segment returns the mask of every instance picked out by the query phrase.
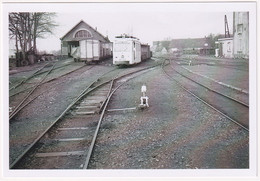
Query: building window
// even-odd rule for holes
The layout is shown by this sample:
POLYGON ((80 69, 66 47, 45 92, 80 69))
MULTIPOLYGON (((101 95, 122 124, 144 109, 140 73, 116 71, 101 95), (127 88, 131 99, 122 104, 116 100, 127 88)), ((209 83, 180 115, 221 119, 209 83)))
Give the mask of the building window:
POLYGON ((79 38, 88 37, 86 38, 92 37, 90 33, 91 32, 89 32, 85 30, 81 30, 79 31, 75 34, 75 38, 79 38))
POLYGON ((243 24, 238 24, 237 27, 237 32, 238 34, 242 34, 243 30, 243 24))

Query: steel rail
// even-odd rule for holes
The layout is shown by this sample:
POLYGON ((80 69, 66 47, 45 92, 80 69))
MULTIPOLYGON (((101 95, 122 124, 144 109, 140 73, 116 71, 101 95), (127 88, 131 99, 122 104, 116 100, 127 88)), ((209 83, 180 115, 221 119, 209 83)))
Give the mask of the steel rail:
MULTIPOLYGON (((44 91, 33 98, 32 99, 21 106, 16 110, 15 115, 19 112, 25 107, 35 100, 41 95, 46 92, 50 90, 45 90, 47 91, 44 91)), ((14 116, 14 115, 10 118, 8 119, 11 120, 11 118, 15 117, 14 116)))
POLYGON ((164 65, 163 65, 165 62, 165 61, 162 63, 162 69, 166 76, 172 80, 174 80, 177 84, 178 85, 184 90, 199 100, 203 103, 211 108, 225 117, 245 130, 249 132, 249 129, 244 126, 238 122, 231 118, 227 115, 216 108, 199 97, 187 89, 178 82, 178 81, 168 74, 167 73, 164 69, 164 65))
MULTIPOLYGON (((64 74, 60 76, 54 78, 46 81, 41 84, 44 84, 50 82, 59 78, 63 76, 65 76, 78 70, 86 66, 87 65, 84 65, 80 67, 64 74)), ((13 94, 9 96, 9 98, 21 93, 30 89, 34 88, 36 86, 32 86, 30 87, 25 89, 13 94)), ((88 69, 86 70, 88 70, 94 67, 95 66, 92 66, 88 69)), ((55 68, 52 70, 57 70, 55 68)), ((69 65, 64 65, 67 66, 69 65)), ((62 67, 64 67, 63 65, 62 67)), ((46 74, 46 71, 45 72, 46 74)))
MULTIPOLYGON (((21 154, 14 160, 10 166, 10 169, 15 167, 16 164, 29 152, 42 137, 58 122, 67 112, 73 106, 81 99, 86 95, 96 89, 112 81, 113 79, 106 81, 98 85, 91 89, 90 88, 94 83, 98 82, 100 78, 106 74, 107 74, 115 70, 116 69, 113 69, 103 74, 89 85, 88 87, 84 89, 72 103, 68 106, 54 122, 49 126, 45 129, 45 131, 40 134, 28 147, 24 150, 22 154, 21 154)), ((154 66, 146 68, 137 71, 137 72, 142 71, 146 69, 156 67, 154 66)), ((122 75, 121 77, 127 76, 128 74, 132 74, 136 72, 130 72, 130 73, 122 75)), ((156 66, 158 66, 157 64, 156 66)))
MULTIPOLYGON (((53 88, 49 89, 48 89, 42 92, 33 98, 29 101, 23 105, 19 107, 20 108, 16 111, 15 115, 16 114, 20 111, 25 107, 35 100, 37 99, 35 98, 37 98, 44 93, 49 91, 53 88)), ((47 82, 53 81, 54 80, 58 78, 58 77, 55 78, 50 80, 42 83, 43 84, 47 82)), ((88 69, 87 70, 91 69, 93 66, 88 69)), ((65 74, 61 76, 67 75, 65 74)), ((70 71, 69 73, 71 73, 70 71)))
POLYGON ((235 102, 236 102, 246 107, 249 107, 249 105, 241 101, 231 97, 215 90, 205 85, 200 83, 185 75, 176 70, 173 66, 170 60, 170 64, 172 68, 172 70, 173 70, 182 76, 188 79, 197 84, 198 84, 203 87, 209 90, 210 91, 214 92, 222 96, 232 100, 235 102))
POLYGON ((50 73, 53 69, 55 65, 55 63, 52 67, 47 73, 41 80, 34 88, 34 89, 31 90, 27 95, 18 105, 14 110, 9 116, 9 120, 13 118, 19 111, 18 111, 20 107, 27 99, 36 89, 45 79, 50 73))
POLYGON ((90 158, 92 154, 93 150, 96 140, 100 127, 101 124, 105 113, 105 110, 108 104, 112 94, 111 93, 114 82, 114 79, 113 81, 112 79, 110 88, 109 93, 110 96, 105 100, 106 104, 105 104, 100 117, 98 123, 98 124, 95 131, 94 135, 92 139, 92 141, 88 150, 86 160, 83 166, 83 169, 87 169, 87 168, 89 164, 90 158))
POLYGON ((52 124, 45 129, 45 131, 40 134, 28 147, 24 150, 22 154, 20 154, 10 166, 10 170, 12 168, 26 155, 34 146, 51 128, 64 116, 69 109, 73 106, 83 97, 87 94, 91 92, 97 88, 111 81, 104 82, 104 83, 97 86, 91 89, 90 88, 93 84, 97 82, 101 77, 108 73, 112 72, 114 69, 111 70, 105 73, 100 76, 82 91, 74 100, 61 114, 52 124))
POLYGON ((46 64, 36 71, 31 75, 17 84, 9 89, 10 92, 12 89, 15 89, 25 82, 27 81, 36 75, 36 73, 37 73, 43 69, 48 65, 51 63, 47 63, 49 64, 46 64))
MULTIPOLYGON (((115 81, 124 77, 138 72, 143 71, 147 69, 149 69, 153 70, 154 69, 151 69, 159 65, 156 65, 156 66, 148 67, 150 68, 145 68, 141 70, 134 72, 129 73, 121 76, 120 77, 116 77, 112 80, 109 92, 109 96, 106 98, 104 108, 103 107, 102 112, 99 120, 90 146, 88 150, 87 155, 85 162, 83 166, 83 169, 87 169, 89 165, 90 160, 95 144, 100 127, 105 113, 107 107, 111 98, 116 91, 123 85, 130 80, 135 78, 136 77, 140 75, 135 76, 131 78, 130 78, 124 82, 119 85, 112 91, 112 89, 114 82, 115 81)), ((146 73, 148 72, 143 72, 146 73)))
MULTIPOLYGON (((218 63, 220 64, 213 64, 216 66, 223 67, 229 69, 244 71, 244 72, 247 71, 249 70, 247 69, 232 67, 236 65, 229 64, 225 65, 225 64, 218 63)), ((206 62, 196 62, 196 65, 208 65, 210 66, 213 65, 206 62)), ((185 59, 182 59, 178 58, 176 59, 185 63, 185 64, 189 64, 189 61, 185 59)), ((194 60, 199 61, 201 60, 197 60, 196 59, 194 60)))

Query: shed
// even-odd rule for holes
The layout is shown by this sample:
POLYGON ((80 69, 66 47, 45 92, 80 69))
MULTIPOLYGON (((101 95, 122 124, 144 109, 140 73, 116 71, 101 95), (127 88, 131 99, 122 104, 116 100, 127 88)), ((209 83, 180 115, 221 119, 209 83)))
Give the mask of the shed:
POLYGON ((220 38, 222 39, 218 39, 219 47, 219 56, 222 57, 229 58, 233 58, 233 38, 220 38))
POLYGON ((111 43, 110 42, 108 38, 109 37, 105 37, 95 29, 82 20, 77 24, 62 37, 60 38, 61 42, 61 53, 62 55, 66 55, 70 57, 73 52, 75 49, 75 47, 79 47, 80 45, 80 41, 85 40, 91 40, 95 42, 111 43))

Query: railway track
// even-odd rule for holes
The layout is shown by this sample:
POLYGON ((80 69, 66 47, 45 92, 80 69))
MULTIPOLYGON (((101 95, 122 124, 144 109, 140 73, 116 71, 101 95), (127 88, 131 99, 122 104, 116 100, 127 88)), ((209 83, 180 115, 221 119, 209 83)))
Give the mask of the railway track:
MULTIPOLYGON (((21 93, 32 89, 36 86, 32 83, 29 83, 27 82, 33 78, 36 78, 37 80, 37 76, 40 76, 45 73, 48 73, 49 70, 47 70, 41 71, 47 66, 51 66, 51 64, 46 64, 46 65, 42 67, 31 75, 18 83, 10 88, 9 91, 10 93, 9 98, 21 93), (15 93, 15 91, 18 87, 22 87, 23 86, 26 88, 20 88, 23 90, 16 91, 15 93), (30 85, 31 84, 32 86, 25 85, 26 83, 30 85)), ((69 72, 58 77, 48 80, 45 81, 41 84, 47 83, 56 79, 62 76, 69 74, 78 70, 79 69, 83 68, 85 65, 81 67, 80 67, 69 72)), ((68 64, 57 67, 54 67, 51 71, 63 68, 70 65, 71 64, 68 64)))
POLYGON ((102 120, 106 110, 106 108, 114 92, 121 86, 129 80, 152 69, 158 65, 135 70, 121 74, 109 79, 104 78, 107 73, 102 75, 94 81, 84 90, 76 98, 48 128, 40 135, 30 145, 14 162, 10 164, 10 168, 20 169, 43 168, 53 168, 86 169, 91 158, 92 153, 102 120))
POLYGON ((166 67, 165 64, 166 60, 162 65, 162 69, 165 75, 176 82, 179 86, 187 92, 194 96, 197 99, 216 111, 228 119, 242 128, 247 131, 249 131, 249 106, 246 104, 240 101, 225 95, 225 94, 216 91, 200 83, 193 79, 183 75, 172 67, 170 66, 166 67))
MULTIPOLYGON (((45 81, 48 75, 54 70, 55 70, 55 63, 48 71, 40 72, 45 66, 44 66, 38 70, 30 76, 24 81, 23 81, 16 86, 15 88, 16 88, 24 83, 28 80, 35 76, 40 75, 38 74, 46 73, 35 85, 19 92, 9 97, 9 98, 17 94, 19 94, 23 92, 25 92, 25 94, 22 96, 23 98, 18 104, 14 105, 11 105, 16 108, 10 112, 9 116, 9 120, 10 120, 19 112, 25 107, 28 105, 45 92, 50 91, 50 89, 47 90, 42 92, 35 96, 32 96, 32 95, 37 88, 42 85, 59 78, 63 76, 65 76, 82 68, 86 66, 85 65, 83 66, 66 73, 58 77, 53 78, 49 80, 45 81), (27 92, 24 91, 30 91, 28 92, 27 92)), ((92 68, 94 66, 91 66, 88 70, 92 68)), ((61 66, 57 68, 65 67, 63 66, 61 66)), ((68 65, 64 65, 66 66, 68 65)))
POLYGON ((51 64, 49 63, 47 64, 43 65, 45 66, 40 67, 40 69, 36 70, 33 74, 26 78, 22 80, 22 81, 10 88, 9 89, 10 92, 11 90, 15 89, 29 80, 35 76, 42 70, 49 65, 51 64))
MULTIPOLYGON (((241 65, 237 65, 237 63, 235 64, 227 64, 216 62, 212 62, 202 61, 194 59, 192 60, 191 61, 192 65, 205 65, 214 66, 230 69, 237 70, 241 71, 248 72, 248 69, 249 67, 242 64, 241 65)), ((181 63, 179 64, 189 65, 190 61, 191 60, 187 60, 179 59, 177 57, 177 60, 181 63)))
POLYGON ((16 105, 14 110, 12 110, 12 111, 9 115, 9 120, 10 120, 24 107, 23 105, 24 103, 29 97, 36 89, 38 87, 39 87, 46 78, 51 72, 55 66, 55 63, 50 70, 43 76, 33 89, 27 94, 25 96, 17 106, 16 105))
MULTIPOLYGON (((248 100, 245 101, 245 102, 236 98, 235 97, 235 96, 224 94, 226 93, 221 93, 220 91, 216 90, 213 88, 203 83, 200 83, 199 80, 197 80, 195 81, 194 75, 194 74, 189 72, 187 76, 187 73, 183 73, 182 71, 184 70, 185 71, 189 71, 183 67, 180 68, 182 68, 181 70, 177 70, 172 63, 174 61, 170 61, 170 64, 174 71, 181 75, 182 76, 186 78, 192 80, 190 81, 194 81, 198 84, 203 87, 206 88, 211 91, 216 92, 216 93, 228 98, 229 99, 230 99, 243 105, 247 107, 249 107, 248 100)), ((176 61, 175 63, 177 64, 176 61)), ((229 87, 228 89, 230 89, 229 87)), ((246 96, 247 98, 247 95, 246 96)))
MULTIPOLYGON (((48 68, 52 66, 55 63, 53 62, 49 63, 48 63, 44 65, 30 75, 21 81, 17 83, 10 88, 9 87, 9 91, 10 91, 17 88, 18 87, 29 81, 31 79, 37 76, 39 76, 43 74, 48 72, 49 71, 48 68)), ((70 65, 71 64, 67 64, 59 66, 53 68, 53 70, 55 70, 63 68, 70 65)))

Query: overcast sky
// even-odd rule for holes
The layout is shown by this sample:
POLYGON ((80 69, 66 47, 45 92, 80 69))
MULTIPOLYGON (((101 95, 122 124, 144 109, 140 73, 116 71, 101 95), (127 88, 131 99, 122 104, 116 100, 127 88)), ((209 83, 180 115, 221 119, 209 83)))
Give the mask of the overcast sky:
POLYGON ((125 33, 138 37, 142 43, 148 43, 151 45, 153 41, 163 40, 169 37, 173 39, 180 38, 203 38, 211 33, 216 34, 224 34, 224 15, 227 15, 230 33, 232 33, 233 25, 233 13, 232 9, 234 5, 226 3, 224 4, 204 3, 73 3, 65 4, 55 4, 31 6, 27 4, 25 7, 19 6, 12 8, 17 11, 26 11, 27 7, 31 11, 36 11, 57 12, 57 15, 55 19, 59 26, 55 29, 54 34, 43 40, 38 40, 38 48, 41 50, 46 50, 48 51, 60 49, 60 38, 64 35, 81 20, 83 20, 94 28, 97 27, 98 31, 105 36, 107 35, 112 42, 115 36, 125 33))

